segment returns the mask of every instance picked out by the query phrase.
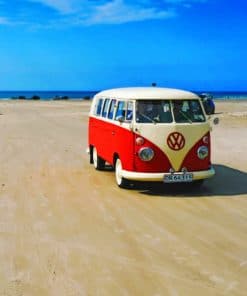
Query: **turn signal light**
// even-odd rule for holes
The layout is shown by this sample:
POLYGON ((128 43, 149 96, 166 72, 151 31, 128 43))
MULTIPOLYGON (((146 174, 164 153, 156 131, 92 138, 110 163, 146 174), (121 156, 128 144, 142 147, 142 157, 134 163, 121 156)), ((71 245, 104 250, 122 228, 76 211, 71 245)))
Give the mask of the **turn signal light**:
POLYGON ((136 140, 136 144, 139 146, 143 145, 145 141, 142 137, 137 137, 136 140))
POLYGON ((204 144, 208 144, 209 140, 208 136, 204 136, 203 138, 203 142, 204 144))

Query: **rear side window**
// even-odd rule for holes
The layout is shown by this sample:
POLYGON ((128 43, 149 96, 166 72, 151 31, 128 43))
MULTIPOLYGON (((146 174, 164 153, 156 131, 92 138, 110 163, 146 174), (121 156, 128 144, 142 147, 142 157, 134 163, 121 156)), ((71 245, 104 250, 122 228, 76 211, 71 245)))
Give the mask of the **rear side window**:
POLYGON ((116 100, 114 99, 112 99, 110 105, 108 116, 109 119, 113 119, 114 112, 116 104, 116 100))
POLYGON ((94 114, 98 116, 100 116, 102 108, 103 100, 104 99, 99 99, 96 104, 96 106, 94 114))
POLYGON ((102 117, 106 117, 107 115, 108 108, 110 100, 111 99, 105 99, 104 105, 102 113, 102 117))

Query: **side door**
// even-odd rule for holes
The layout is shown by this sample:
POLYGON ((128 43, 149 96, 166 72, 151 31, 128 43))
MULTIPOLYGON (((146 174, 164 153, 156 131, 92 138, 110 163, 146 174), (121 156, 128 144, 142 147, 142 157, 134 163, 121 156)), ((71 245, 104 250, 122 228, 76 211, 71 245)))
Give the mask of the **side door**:
POLYGON ((127 170, 133 170, 134 160, 134 144, 133 121, 133 101, 129 100, 130 101, 124 100, 118 100, 116 107, 115 119, 114 117, 115 125, 114 136, 113 147, 114 153, 118 155, 122 162, 123 168, 127 170))
POLYGON ((107 150, 105 152, 105 159, 108 163, 113 164, 113 158, 114 152, 115 140, 116 126, 114 121, 114 117, 116 109, 117 100, 115 99, 111 99, 109 102, 109 109, 106 117, 107 119, 106 123, 106 127, 105 146, 107 146, 107 150))
POLYGON ((109 98, 105 98, 104 101, 101 114, 101 121, 99 133, 99 141, 97 149, 98 153, 104 160, 108 161, 109 155, 111 150, 109 142, 110 142, 111 136, 111 131, 108 120, 108 116, 109 110, 110 100, 109 98))

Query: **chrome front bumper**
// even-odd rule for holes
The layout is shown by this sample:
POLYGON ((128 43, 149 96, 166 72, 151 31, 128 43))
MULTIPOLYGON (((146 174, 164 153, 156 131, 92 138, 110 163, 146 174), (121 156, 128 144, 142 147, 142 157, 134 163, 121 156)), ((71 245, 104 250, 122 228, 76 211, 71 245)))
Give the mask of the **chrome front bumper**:
MULTIPOLYGON (((134 172, 130 171, 122 170, 122 177, 123 177, 129 180, 142 181, 163 181, 165 176, 167 175, 171 175, 171 173, 152 173, 134 172)), ((188 172, 193 174, 193 181, 196 180, 205 179, 213 177, 215 175, 215 171, 213 167, 212 166, 209 170, 201 171, 196 171, 188 172)), ((176 174, 183 174, 183 172, 176 172, 176 174)))

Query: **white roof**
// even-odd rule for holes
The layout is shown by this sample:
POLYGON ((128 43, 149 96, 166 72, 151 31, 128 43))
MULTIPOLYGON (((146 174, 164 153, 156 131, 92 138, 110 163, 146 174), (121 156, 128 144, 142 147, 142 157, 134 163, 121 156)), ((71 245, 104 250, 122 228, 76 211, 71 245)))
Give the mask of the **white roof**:
POLYGON ((169 88, 151 87, 127 87, 125 88, 120 88, 105 90, 100 92, 96 94, 96 97, 110 98, 131 99, 198 99, 199 97, 194 93, 187 91, 176 89, 169 88))

